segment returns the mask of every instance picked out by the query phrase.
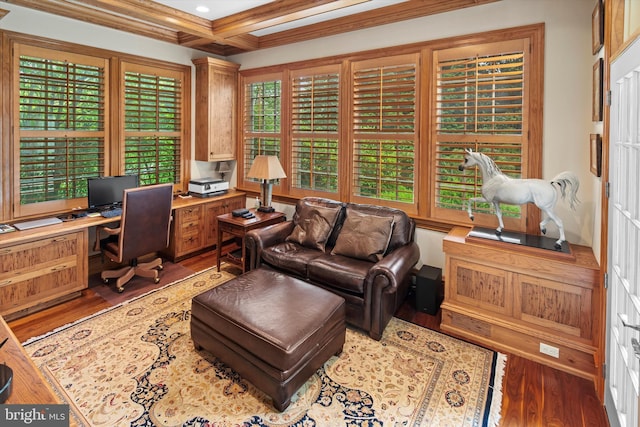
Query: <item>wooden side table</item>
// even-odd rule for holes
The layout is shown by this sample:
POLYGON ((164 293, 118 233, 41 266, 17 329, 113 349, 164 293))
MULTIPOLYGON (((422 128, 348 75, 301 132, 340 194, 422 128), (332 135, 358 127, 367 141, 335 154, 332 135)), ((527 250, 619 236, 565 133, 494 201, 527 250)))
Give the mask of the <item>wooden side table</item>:
POLYGON ((246 271, 247 262, 246 255, 246 247, 244 238, 248 231, 258 228, 264 227, 282 222, 286 220, 285 214, 281 212, 264 213, 253 209, 249 210, 256 216, 254 218, 246 219, 239 217, 235 217, 230 213, 217 216, 218 225, 217 248, 217 269, 220 271, 222 253, 223 233, 227 233, 232 235, 241 239, 241 254, 240 258, 232 257, 227 256, 227 262, 240 266, 243 273, 246 271))

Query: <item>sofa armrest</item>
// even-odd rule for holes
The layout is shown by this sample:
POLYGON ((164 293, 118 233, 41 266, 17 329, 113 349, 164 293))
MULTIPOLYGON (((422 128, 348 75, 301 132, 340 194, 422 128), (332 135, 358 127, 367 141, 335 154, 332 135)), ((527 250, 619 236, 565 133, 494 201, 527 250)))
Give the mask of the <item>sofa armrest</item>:
MULTIPOLYGON (((400 247, 388 254, 371 268, 369 272, 369 276, 383 275, 388 277, 388 282, 390 287, 396 287, 398 283, 408 276, 419 259, 420 253, 418 245, 414 241, 408 244, 400 247)), ((394 289, 385 289, 384 292, 394 292, 394 289)))
POLYGON ((417 243, 413 242, 395 249, 372 267, 369 272, 367 282, 370 288, 368 292, 371 299, 371 327, 368 334, 373 338, 379 340, 386 326, 404 300, 408 292, 411 272, 415 264, 419 261, 420 253, 417 243))
POLYGON ((290 235, 294 227, 293 222, 291 221, 287 221, 250 231, 245 235, 245 245, 249 258, 249 271, 259 267, 261 263, 261 254, 264 249, 285 241, 286 237, 290 235))

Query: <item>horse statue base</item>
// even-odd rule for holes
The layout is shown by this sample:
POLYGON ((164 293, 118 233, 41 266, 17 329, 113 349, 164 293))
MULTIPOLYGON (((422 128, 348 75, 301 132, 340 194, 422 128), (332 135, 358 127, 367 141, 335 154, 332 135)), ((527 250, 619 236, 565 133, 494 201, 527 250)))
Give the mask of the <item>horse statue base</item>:
POLYGON ((556 240, 550 237, 533 235, 523 233, 504 230, 500 233, 496 233, 495 229, 479 227, 475 227, 468 233, 467 237, 488 240, 488 241, 501 242, 518 245, 533 249, 536 249, 571 255, 571 251, 569 243, 564 240, 560 246, 557 245, 556 240))

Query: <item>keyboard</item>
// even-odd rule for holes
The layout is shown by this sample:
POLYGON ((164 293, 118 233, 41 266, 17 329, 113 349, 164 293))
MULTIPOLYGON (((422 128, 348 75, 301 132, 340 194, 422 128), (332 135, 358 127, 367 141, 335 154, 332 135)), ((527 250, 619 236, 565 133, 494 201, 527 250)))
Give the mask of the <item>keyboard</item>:
POLYGON ((45 226, 61 223, 63 221, 56 217, 51 217, 16 223, 12 225, 19 230, 25 230, 45 226))
POLYGON ((122 212, 122 208, 114 208, 112 209, 104 210, 100 212, 101 216, 105 218, 111 218, 119 216, 121 216, 122 212))

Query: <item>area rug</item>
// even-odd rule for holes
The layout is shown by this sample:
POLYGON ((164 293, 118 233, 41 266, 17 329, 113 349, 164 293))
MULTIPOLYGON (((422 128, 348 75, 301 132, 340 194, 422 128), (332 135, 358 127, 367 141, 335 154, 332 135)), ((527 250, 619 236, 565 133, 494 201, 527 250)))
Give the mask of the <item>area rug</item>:
POLYGON ((233 277, 230 273, 211 269, 23 343, 27 352, 63 401, 69 404, 72 417, 79 426, 395 426, 495 426, 499 420, 502 396, 501 389, 506 356, 395 318, 390 323, 379 342, 360 331, 348 328, 343 353, 328 360, 295 395, 289 408, 281 414, 272 408, 270 399, 207 352, 196 351, 190 338, 189 325, 192 297, 233 277))

